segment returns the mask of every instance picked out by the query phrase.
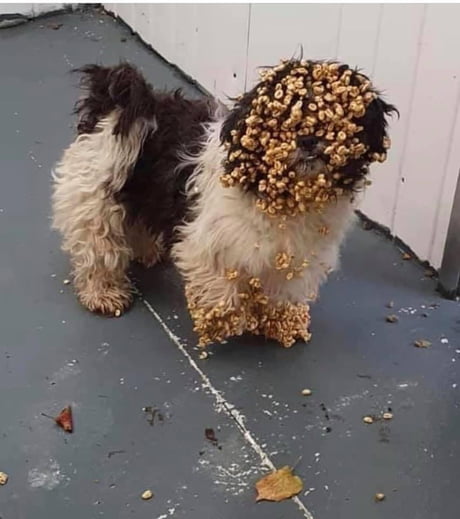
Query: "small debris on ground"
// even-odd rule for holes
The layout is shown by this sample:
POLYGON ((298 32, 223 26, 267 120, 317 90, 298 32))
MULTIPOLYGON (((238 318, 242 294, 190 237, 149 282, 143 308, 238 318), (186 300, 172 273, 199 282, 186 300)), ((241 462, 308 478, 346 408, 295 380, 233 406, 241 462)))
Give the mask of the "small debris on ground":
POLYGON ((73 420, 71 407, 67 406, 55 417, 49 415, 41 412, 41 415, 52 420, 60 427, 65 431, 70 433, 73 432, 73 420))
POLYGON ((68 279, 64 279, 63 282, 64 285, 68 285, 72 282, 68 279))
POLYGON ((120 39, 121 42, 126 42, 127 40, 127 38, 125 37, 123 37, 121 38, 120 39))
POLYGON ((432 278, 436 276, 436 272, 432 270, 427 270, 424 272, 424 276, 430 278, 432 278))
POLYGON ((58 30, 64 25, 61 23, 48 23, 47 26, 47 28, 54 30, 58 30))
POLYGON ((388 308, 392 308, 394 307, 394 303, 395 302, 391 301, 387 303, 386 306, 388 308))
POLYGON ((122 454, 127 452, 124 450, 115 450, 113 451, 109 451, 107 456, 109 459, 113 456, 117 454, 122 454))
POLYGON ((206 428, 205 431, 205 435, 206 439, 216 446, 218 445, 218 440, 215 434, 215 433, 214 429, 210 428, 206 428))
POLYGON ((141 498, 144 500, 148 500, 152 499, 153 495, 152 491, 150 490, 146 490, 141 494, 141 498))
POLYGON ((390 323, 395 323, 399 321, 399 320, 398 316, 397 316, 393 314, 386 316, 386 321, 390 323))
POLYGON ((209 355, 206 351, 202 351, 201 353, 200 351, 199 358, 200 360, 204 360, 208 358, 209 356, 209 355))
POLYGON ((384 500, 385 500, 385 494, 381 493, 376 493, 374 497, 374 498, 376 502, 380 502, 384 500))
POLYGON ((374 421, 373 417, 369 416, 364 416, 363 418, 363 422, 367 424, 371 424, 375 422, 374 421))
POLYGON ((307 388, 306 388, 302 390, 301 394, 304 396, 311 396, 312 394, 312 390, 307 388))
POLYGON ((402 259, 406 261, 413 259, 411 255, 407 253, 403 253, 402 255, 402 259))
POLYGON ((430 347, 432 343, 430 341, 423 339, 419 339, 415 341, 414 342, 414 346, 418 348, 426 348, 430 347))
POLYGON ((286 466, 264 477, 256 483, 257 496, 256 499, 257 502, 265 500, 279 502, 296 495, 302 491, 303 487, 303 481, 297 476, 293 475, 293 468, 286 466))
POLYGON ((56 424, 58 424, 65 431, 70 433, 73 432, 73 423, 72 410, 70 406, 68 406, 63 409, 55 419, 56 424))
POLYGON ((383 419, 386 420, 391 420, 393 418, 393 414, 390 412, 387 412, 383 413, 383 419))
POLYGON ((9 477, 6 473, 2 472, 0 472, 0 485, 6 485, 6 484, 8 481, 9 477))
POLYGON ((142 410, 147 416, 147 420, 150 425, 153 426, 155 425, 155 420, 156 420, 161 423, 164 421, 164 417, 160 410, 152 406, 147 406, 142 408, 142 410))

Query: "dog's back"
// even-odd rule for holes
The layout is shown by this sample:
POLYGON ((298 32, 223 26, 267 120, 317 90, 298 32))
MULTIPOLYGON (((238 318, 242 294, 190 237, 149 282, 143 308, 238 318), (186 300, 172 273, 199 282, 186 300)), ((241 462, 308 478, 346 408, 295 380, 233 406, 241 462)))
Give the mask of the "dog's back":
POLYGON ((138 152, 126 174, 125 182, 114 194, 116 200, 126 208, 128 223, 141 222, 153 236, 162 233, 168 241, 174 228, 184 217, 186 212, 185 185, 194 168, 188 165, 178 168, 180 155, 193 155, 198 152, 204 135, 204 124, 211 121, 216 110, 216 103, 210 98, 195 100, 186 99, 179 90, 169 93, 155 91, 136 68, 128 64, 122 64, 115 67, 103 67, 91 64, 78 70, 82 75, 81 83, 86 93, 76 105, 76 112, 79 116, 77 130, 80 134, 96 132, 98 122, 112 113, 118 113, 113 128, 113 135, 124 141, 139 141, 138 152))

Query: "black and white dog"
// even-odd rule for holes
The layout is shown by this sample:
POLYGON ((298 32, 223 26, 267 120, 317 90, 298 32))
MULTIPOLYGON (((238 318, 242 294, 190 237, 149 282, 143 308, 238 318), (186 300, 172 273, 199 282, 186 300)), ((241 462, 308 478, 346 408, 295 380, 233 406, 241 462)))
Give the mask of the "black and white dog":
POLYGON ((389 143, 386 118, 397 110, 385 102, 364 75, 339 63, 291 60, 261 71, 261 81, 249 92, 239 97, 228 111, 212 99, 188 100, 180 92, 164 93, 155 91, 135 68, 125 63, 111 68, 92 65, 80 69, 85 94, 77 104, 78 136, 65 152, 54 173, 53 225, 62 235, 62 249, 70 254, 75 291, 83 305, 92 311, 119 316, 132 300, 132 288, 126 272, 131 260, 137 259, 149 267, 170 254, 184 280, 189 308, 202 345, 248 331, 274 339, 289 347, 299 338, 309 340, 308 303, 316 299, 320 285, 337 265, 340 246, 353 220, 357 196, 366 183, 369 163, 384 160, 389 143))

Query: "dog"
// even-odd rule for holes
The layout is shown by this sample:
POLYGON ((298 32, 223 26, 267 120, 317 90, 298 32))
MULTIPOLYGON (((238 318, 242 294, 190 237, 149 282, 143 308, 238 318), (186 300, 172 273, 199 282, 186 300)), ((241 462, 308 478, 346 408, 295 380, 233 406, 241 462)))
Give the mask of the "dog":
POLYGON ((337 62, 290 59, 261 70, 259 84, 233 101, 229 109, 210 97, 187 99, 180 91, 162 92, 153 89, 136 68, 125 62, 111 68, 91 64, 80 69, 83 95, 76 105, 77 135, 53 170, 52 224, 62 235, 62 250, 70 255, 74 288, 81 303, 91 311, 117 316, 129 307, 134 294, 126 270, 133 259, 149 267, 170 256, 184 280, 186 300, 201 347, 248 331, 277 341, 286 347, 310 337, 309 304, 316 300, 320 286, 338 265, 341 244, 352 224, 360 195, 367 184, 370 163, 384 161, 390 142, 387 134, 388 118, 396 112, 361 72, 337 62))

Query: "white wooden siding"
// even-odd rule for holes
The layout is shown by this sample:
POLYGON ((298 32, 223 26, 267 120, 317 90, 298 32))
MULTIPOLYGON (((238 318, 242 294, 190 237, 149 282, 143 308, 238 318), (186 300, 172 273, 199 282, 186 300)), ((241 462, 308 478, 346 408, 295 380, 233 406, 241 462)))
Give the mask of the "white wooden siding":
POLYGON ((257 66, 275 64, 280 58, 295 55, 303 47, 304 56, 310 58, 335 58, 360 67, 373 78, 375 83, 400 110, 401 118, 390 123, 393 146, 386 164, 374 166, 372 174, 373 185, 366 194, 362 209, 369 217, 390 228, 392 232, 406 242, 422 259, 430 261, 435 267, 440 267, 460 162, 460 51, 460 5, 434 4, 231 4, 105 4, 106 8, 121 17, 164 57, 201 83, 207 90, 224 100, 250 87, 257 78, 257 66))

